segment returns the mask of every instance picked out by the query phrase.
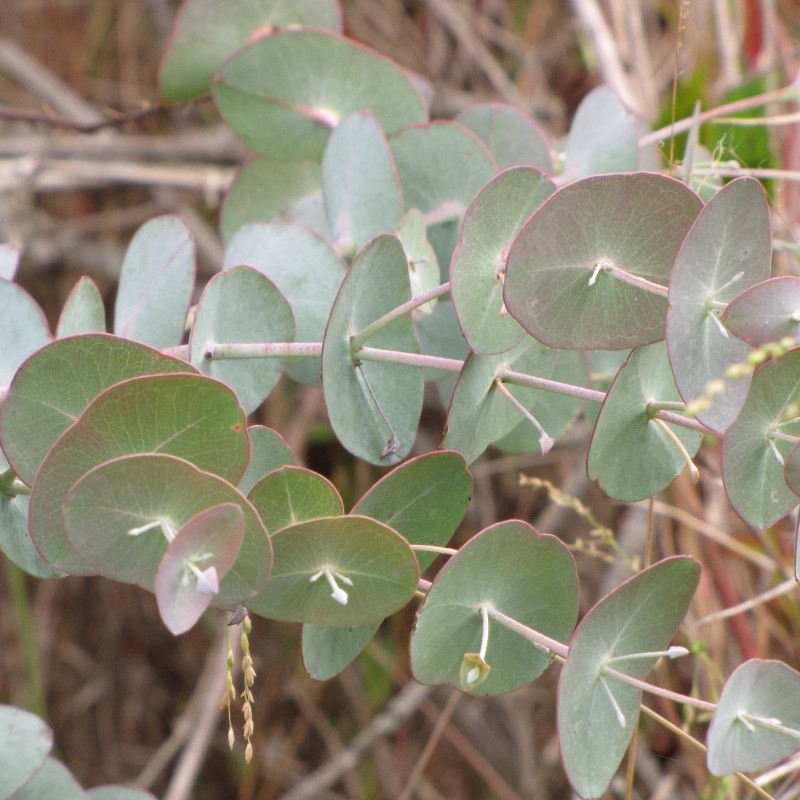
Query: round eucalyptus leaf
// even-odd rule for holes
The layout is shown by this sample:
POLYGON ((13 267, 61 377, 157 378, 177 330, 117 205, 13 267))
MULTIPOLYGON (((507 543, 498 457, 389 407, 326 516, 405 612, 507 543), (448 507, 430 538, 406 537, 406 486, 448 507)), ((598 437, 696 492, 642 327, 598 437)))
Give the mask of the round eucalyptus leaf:
POLYGON ((271 561, 271 544, 265 529, 253 507, 232 485, 215 475, 202 471, 187 461, 170 455, 150 454, 123 457, 108 461, 89 471, 71 490, 64 505, 63 526, 68 540, 78 553, 101 574, 122 582, 136 583, 153 592, 157 570, 168 544, 163 524, 174 534, 200 512, 219 504, 234 503, 242 509, 245 521, 244 539, 235 563, 220 582, 219 591, 212 600, 212 605, 224 608, 244 602, 261 589, 269 576, 271 561))
POLYGON ((722 178, 713 171, 718 162, 718 158, 705 147, 699 144, 694 147, 693 158, 689 159, 689 151, 687 147, 684 163, 690 166, 689 170, 683 170, 682 179, 696 192, 704 202, 708 202, 716 192, 722 188, 722 178))
MULTIPOLYGON (((727 302, 744 289, 769 277, 772 246, 769 212, 765 192, 757 180, 742 178, 731 182, 718 192, 701 211, 686 237, 676 260, 670 283, 669 308, 667 315, 667 345, 675 381, 682 396, 687 402, 704 396, 709 381, 722 379, 730 364, 743 361, 750 349, 746 343, 728 333, 719 320, 717 310, 711 302, 727 302)), ((701 422, 716 430, 724 430, 734 421, 745 401, 750 382, 749 377, 726 381, 725 391, 713 398, 710 406, 695 415, 701 422)))
MULTIPOLYGON (((398 466, 371 487, 354 507, 352 513, 367 516, 387 524, 399 533, 411 544, 445 546, 462 520, 472 496, 472 479, 462 455, 456 452, 438 451, 414 458, 398 466)), ((426 569, 436 557, 436 553, 421 551, 415 551, 421 571, 426 569)))
MULTIPOLYGON (((316 234, 297 224, 277 222, 271 224, 251 223, 240 228, 231 239, 224 256, 224 268, 245 264, 259 271, 272 281, 289 303, 294 317, 297 342, 318 342, 322 341, 332 305, 347 270, 345 263, 325 241, 316 234)), ((300 358, 288 363, 287 372, 294 378, 312 385, 320 385, 320 358, 300 358)))
POLYGON ((780 358, 766 364, 755 372, 745 404, 736 421, 728 428, 723 441, 722 460, 724 485, 732 506, 743 519, 756 528, 767 529, 788 513, 798 502, 798 495, 789 488, 784 477, 784 467, 793 447, 793 442, 770 436, 774 432, 796 436, 800 435, 800 423, 790 423, 797 415, 797 405, 800 401, 800 350, 794 349, 780 358))
MULTIPOLYGON (((403 247, 407 260, 412 298, 438 287, 440 279, 440 270, 436 254, 427 237, 427 228, 424 217, 418 209, 412 209, 404 215, 395 232, 403 247)), ((420 316, 432 314, 438 301, 433 300, 415 309, 412 317, 418 320, 420 316)))
POLYGON ((424 122, 428 116, 425 104, 417 87, 397 65, 377 53, 335 34, 318 30, 284 30, 251 42, 232 55, 224 64, 212 89, 215 101, 222 115, 249 147, 272 158, 283 160, 320 157, 332 129, 351 111, 369 109, 385 131, 392 132, 410 123, 424 122))
MULTIPOLYGON (((517 372, 547 379, 553 379, 573 376, 582 387, 587 381, 584 362, 564 352, 544 346, 527 335, 521 343, 504 353, 484 356, 473 353, 466 359, 453 393, 447 418, 444 446, 462 453, 468 463, 474 461, 491 443, 504 437, 524 421, 533 426, 494 383, 498 376, 507 366, 517 372), (567 370, 558 367, 562 359, 567 363, 567 370)), ((536 418, 540 408, 553 407, 555 413, 544 411, 557 426, 552 432, 545 427, 545 434, 553 438, 566 427, 563 418, 571 419, 583 401, 567 396, 554 399, 553 393, 542 389, 505 383, 505 388, 536 418)), ((542 438, 541 432, 537 430, 537 440, 542 438)))
POLYGON ((8 387, 21 364, 38 349, 48 344, 52 339, 46 319, 40 307, 27 292, 16 284, 0 279, 0 305, 3 309, 3 313, 0 317, 0 341, 3 345, 0 349, 0 390, 8 387))
POLYGON ((263 590, 246 605, 251 611, 267 618, 296 622, 308 622, 346 627, 363 625, 378 621, 400 609, 411 599, 417 587, 419 576, 416 559, 405 540, 389 527, 369 518, 358 516, 337 516, 301 522, 278 531, 272 537, 275 559, 271 576, 263 590))
POLYGON ((185 361, 165 356, 160 352, 135 342, 104 334, 88 334, 58 340, 39 350, 21 366, 0 409, 0 442, 13 469, 26 484, 31 485, 42 460, 61 434, 74 423, 91 401, 101 392, 120 381, 143 375, 186 372, 196 374, 197 370, 185 361))
MULTIPOLYGON (((28 781, 15 792, 9 800, 87 800, 88 794, 83 790, 74 777, 64 764, 48 756, 44 761, 42 765, 28 781)), ((1 791, 0 796, 5 797, 1 791)))
MULTIPOLYGON (((229 240, 241 226, 251 222, 270 222, 277 218, 295 202, 315 192, 321 194, 321 166, 319 161, 311 159, 288 161, 277 161, 261 156, 256 156, 246 163, 237 174, 226 195, 221 211, 220 224, 224 239, 229 240)), ((245 263, 240 261, 226 266, 245 263)))
POLYGON ((69 336, 96 332, 104 333, 106 329, 105 310, 102 298, 96 284, 88 277, 83 276, 76 284, 69 295, 60 315, 56 330, 56 337, 60 339, 69 336))
POLYGON ((29 496, 21 494, 14 494, 13 485, 15 476, 0 449, 0 550, 8 559, 25 572, 36 577, 45 578, 62 577, 64 573, 56 569, 42 558, 32 541, 28 526, 29 496))
POLYGON ((501 170, 516 166, 529 166, 538 168, 546 174, 552 174, 553 168, 550 147, 545 136, 533 120, 517 108, 499 103, 486 103, 469 106, 455 117, 455 121, 475 134, 487 148, 501 170))
POLYGON ((219 272, 207 285, 199 301, 189 344, 190 360, 206 374, 223 382, 232 388, 247 413, 252 413, 270 393, 280 378, 283 370, 284 359, 267 357, 242 358, 207 358, 208 348, 214 344, 290 342, 294 340, 295 328, 291 309, 285 298, 270 280, 256 270, 244 265, 219 272))
MULTIPOLYGON (((630 355, 630 351, 618 351, 593 350, 584 352, 589 362, 589 366, 591 382, 591 387, 599 391, 607 392, 621 367, 630 355)), ((594 426, 601 407, 600 403, 589 403, 585 408, 584 416, 588 426, 594 426)))
POLYGON ((334 485, 320 474, 296 466, 286 466, 273 471, 258 482, 249 494, 248 498, 260 516, 266 528, 273 533, 289 525, 324 516, 336 516, 345 513, 342 500, 334 485))
POLYGON ((700 564, 689 557, 679 556, 663 560, 640 572, 620 586, 591 609, 573 635, 567 660, 559 679, 557 712, 559 740, 563 764, 570 782, 577 795, 584 798, 598 798, 605 792, 627 749, 638 715, 642 690, 604 672, 609 668, 639 679, 643 678, 656 662, 656 657, 628 657, 665 650, 684 617, 699 580, 700 564))
POLYGON ((723 776, 735 771, 751 772, 767 768, 800 749, 800 674, 782 662, 751 659, 740 665, 727 680, 720 696, 707 736, 707 766, 712 775, 723 776))
MULTIPOLYGON (((462 456, 452 452, 440 451, 414 458, 398 466, 370 488, 353 509, 352 513, 367 516, 387 524, 399 533, 411 544, 445 546, 462 519, 471 497, 472 481, 462 456)), ((310 624, 303 625, 302 649, 304 668, 316 680, 327 680, 337 674, 358 656, 380 626, 380 621, 366 625, 347 628, 310 624)), ((421 571, 429 566, 438 554, 417 550, 415 554, 421 571)))
POLYGON ((263 477, 274 470, 284 466, 295 466, 295 458, 282 436, 272 429, 259 425, 255 425, 248 428, 251 447, 250 461, 244 475, 237 485, 238 491, 247 496, 255 484, 263 477))
POLYGON ((354 254, 376 235, 393 232, 403 214, 403 203, 391 153, 383 131, 374 116, 366 111, 353 111, 341 120, 329 137, 322 160, 322 189, 326 212, 336 241, 343 248, 354 254))
POLYGON ((304 624, 302 630, 302 659, 305 670, 315 680, 326 681, 338 674, 360 654, 381 625, 381 620, 367 624, 345 628, 311 623, 304 624))
POLYGON ((277 28, 302 25, 340 32, 342 25, 340 8, 336 0, 294 0, 290 4, 280 0, 227 0, 222 6, 215 0, 184 0, 179 13, 160 66, 159 81, 163 101, 168 104, 181 102, 208 94, 214 78, 226 57, 256 36, 277 28))
POLYGON ((127 787, 112 785, 108 785, 91 789, 86 792, 91 800, 156 800, 154 796, 148 792, 127 787))
POLYGON ((511 245, 525 222, 554 190, 552 182, 538 170, 526 167, 517 167, 500 173, 481 189, 465 213, 460 236, 450 264, 451 295, 463 334, 472 349, 480 354, 502 352, 519 343, 526 334, 521 326, 506 310, 503 295, 506 263, 511 245))
POLYGON ((53 744, 53 733, 44 720, 32 713, 9 705, 0 705, 0 798, 8 798, 24 785, 42 765, 53 744))
POLYGON ((33 543, 28 527, 28 497, 21 495, 7 497, 0 495, 0 551, 12 562, 26 573, 39 578, 63 577, 64 573, 44 560, 33 543))
POLYGON ((451 121, 440 121, 425 125, 412 125, 401 130, 390 139, 390 145, 401 184, 405 207, 417 209, 427 216, 428 238, 434 248, 442 271, 441 282, 448 281, 448 266, 457 241, 460 226, 465 210, 478 192, 497 172, 496 165, 488 151, 476 136, 465 128, 451 121))
POLYGON ((581 101, 574 115, 566 142, 563 172, 571 180, 608 173, 619 173, 632 172, 638 168, 637 152, 639 132, 636 119, 621 101, 616 92, 607 86, 599 86, 588 93, 581 101))
POLYGON ((722 323, 735 336, 756 347, 788 337, 800 339, 800 277, 790 276, 781 276, 763 281, 745 290, 729 303, 721 318, 722 323))
MULTIPOLYGON (((656 420, 656 413, 650 409, 650 403, 681 401, 669 365, 665 343, 658 343, 635 349, 620 369, 607 394, 596 421, 587 458, 587 472, 609 496, 617 500, 632 502, 650 497, 668 485, 687 465, 686 459, 675 441, 656 420)), ((682 444, 691 458, 696 453, 702 440, 701 432, 665 421, 666 426, 682 444)))
POLYGON ((334 236, 325 210, 321 187, 320 190, 312 192, 291 202, 280 216, 280 220, 297 224, 307 228, 329 243, 333 244, 334 236))
MULTIPOLYGON (((525 522, 512 520, 494 524, 469 540, 437 575, 418 614, 410 645, 411 667, 416 680, 425 684, 447 683, 457 688, 463 687, 460 673, 465 654, 478 653, 483 635, 482 605, 563 643, 567 640, 576 622, 578 610, 578 584, 574 560, 567 547, 554 536, 539 533, 525 522)), ((541 674, 551 661, 552 653, 541 651, 529 640, 489 617, 488 649, 482 656, 491 668, 476 694, 497 694, 512 691, 529 683, 541 674)))
POLYGON ((784 469, 784 475, 786 482, 795 494, 800 495, 800 447, 796 444, 792 450, 786 461, 784 469))
POLYGON ((175 215, 164 215, 148 221, 138 229, 128 248, 122 265, 115 303, 113 328, 115 334, 159 348, 175 346, 181 343, 195 282, 195 247, 193 238, 185 220, 175 215))
POLYGON ((614 270, 666 287, 672 267, 685 236, 703 205, 698 197, 680 181, 653 173, 589 177, 567 185, 553 193, 524 225, 511 248, 506 269, 505 300, 508 310, 532 336, 551 346, 572 349, 625 349, 657 341, 665 336, 666 297, 623 280, 614 270))
POLYGON ((230 389, 221 383, 196 374, 166 374, 129 379, 116 384, 98 395, 69 429, 61 436, 43 461, 33 484, 28 521, 30 533, 39 551, 48 562, 62 570, 74 574, 92 574, 93 570, 68 543, 61 526, 61 509, 70 488, 90 469, 118 457, 142 453, 162 453, 186 459, 198 468, 218 475, 235 484, 244 473, 249 457, 249 444, 244 413, 230 389))
POLYGON ((190 630, 208 607, 219 588, 219 582, 235 562, 244 537, 244 517, 240 506, 234 503, 225 503, 201 511, 187 522, 169 543, 158 568, 154 588, 160 616, 165 625, 175 636, 190 630))
MULTIPOLYGON (((400 241, 392 235, 381 235, 372 240, 356 258, 343 282, 332 309, 324 339, 322 358, 322 379, 329 419, 337 438, 353 454, 371 463, 386 466, 398 463, 410 450, 415 440, 422 403, 423 378, 421 367, 362 359, 353 350, 351 338, 392 310, 411 299, 407 262, 400 241)), ((420 353, 412 320, 405 314, 369 338, 365 346, 413 353, 420 353)))
MULTIPOLYGON (((468 356, 470 349, 460 329, 452 301, 447 298, 438 300, 434 305, 431 314, 413 314, 413 320, 420 342, 422 353, 462 361, 468 356)), ((425 367, 424 374, 426 380, 436 380, 445 407, 448 403, 459 372, 425 367)))

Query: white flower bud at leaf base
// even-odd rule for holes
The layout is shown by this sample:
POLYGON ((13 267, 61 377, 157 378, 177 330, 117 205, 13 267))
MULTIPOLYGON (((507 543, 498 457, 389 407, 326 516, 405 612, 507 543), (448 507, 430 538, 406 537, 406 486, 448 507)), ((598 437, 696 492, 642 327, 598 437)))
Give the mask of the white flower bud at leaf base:
POLYGON ((324 576, 332 590, 331 598, 338 603, 342 605, 347 605, 349 597, 347 591, 338 585, 336 581, 337 579, 349 586, 353 585, 353 581, 341 574, 331 567, 325 567, 313 575, 309 580, 312 583, 317 581, 320 577, 324 576))

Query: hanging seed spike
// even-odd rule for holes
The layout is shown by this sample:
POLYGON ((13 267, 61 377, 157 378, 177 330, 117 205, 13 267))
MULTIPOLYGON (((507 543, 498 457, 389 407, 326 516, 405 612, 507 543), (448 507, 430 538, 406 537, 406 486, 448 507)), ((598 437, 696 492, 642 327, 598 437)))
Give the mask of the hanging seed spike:
POLYGON ((234 663, 234 655, 230 643, 230 629, 226 627, 227 652, 226 653, 226 689, 220 705, 221 709, 227 709, 228 721, 228 731, 227 738, 230 750, 233 750, 235 739, 231 713, 231 702, 236 700, 236 693, 233 685, 232 670, 234 663))
POLYGON ((243 698, 242 711, 244 719, 243 730, 243 735, 246 742, 245 755, 246 764, 251 762, 253 750, 251 739, 253 735, 254 727, 252 708, 254 700, 251 688, 255 681, 256 674, 253 665, 253 660, 250 652, 249 635, 252 630, 252 623, 249 616, 245 616, 242 622, 241 640, 242 648, 242 666, 244 687, 241 696, 243 698))
POLYGON ((754 370, 753 366, 742 362, 736 362, 728 367, 725 372, 725 378, 729 380, 746 377, 752 374, 754 370))

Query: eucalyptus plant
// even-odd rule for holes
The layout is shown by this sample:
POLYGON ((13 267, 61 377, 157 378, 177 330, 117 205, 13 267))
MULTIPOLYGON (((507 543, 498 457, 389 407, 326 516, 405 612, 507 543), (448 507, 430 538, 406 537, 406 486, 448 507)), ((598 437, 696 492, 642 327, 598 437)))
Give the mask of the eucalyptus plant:
MULTIPOLYGON (((698 193, 691 146, 683 166, 665 171, 642 123, 604 86, 584 98, 561 150, 525 113, 500 104, 473 105, 453 121, 429 119, 430 86, 386 58, 346 38, 335 1, 185 0, 161 67, 161 93, 168 104, 211 95, 221 115, 254 153, 232 184, 220 217, 226 252, 218 274, 197 288, 193 237, 182 218, 162 215, 138 229, 122 265, 110 334, 98 288, 85 277, 68 298, 53 336, 38 305, 13 281, 15 253, 3 250, 0 370, 0 545, 8 558, 37 578, 98 574, 154 592, 164 624, 176 635, 190 629, 209 606, 301 623, 304 668, 316 679, 330 679, 358 656, 383 619, 421 598, 410 642, 411 671, 420 683, 449 684, 469 694, 499 694, 525 686, 559 660, 558 732, 564 769, 578 796, 600 797, 608 786, 631 740, 644 690, 714 714, 707 739, 709 772, 759 771, 800 748, 800 674, 780 662, 750 660, 733 672, 717 704, 667 691, 644 680, 657 659, 688 654, 673 644, 700 577, 698 561, 677 555, 640 570, 578 620, 579 582, 573 555, 562 541, 519 520, 497 521, 457 549, 447 547, 472 497, 471 463, 490 446, 547 454, 580 418, 594 420, 586 471, 611 498, 625 502, 651 498, 688 468, 705 436, 722 438, 724 486, 735 510, 752 526, 766 529, 798 506, 800 490, 799 280, 770 274, 773 245, 767 196, 755 178, 743 177, 698 193), (347 451, 389 471, 348 512, 334 484, 298 465, 278 432, 247 422, 284 375, 323 389, 331 428, 347 451), (435 384, 448 409, 441 451, 415 450, 425 382, 435 384), (439 553, 448 561, 430 582, 420 576, 439 553), (612 363, 611 385, 596 381, 596 365, 612 363)), ((57 781, 40 788, 50 734, 21 711, 1 709, 14 724, 30 729, 19 755, 1 745, 0 798, 60 797, 57 781)), ((796 84, 779 96, 795 103, 796 84)))

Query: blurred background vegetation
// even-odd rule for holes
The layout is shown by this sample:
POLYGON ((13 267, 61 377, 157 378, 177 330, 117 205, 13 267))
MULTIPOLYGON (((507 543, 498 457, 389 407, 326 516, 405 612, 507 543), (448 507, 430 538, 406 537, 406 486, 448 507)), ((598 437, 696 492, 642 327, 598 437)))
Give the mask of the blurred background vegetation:
MULTIPOLYGON (((232 756, 226 745, 227 720, 218 708, 224 659, 217 616, 176 640, 161 625, 151 594, 98 578, 35 582, 4 563, 0 572, 0 700, 41 712, 56 731, 56 751, 84 786, 130 781, 168 800, 400 797, 413 774, 413 798, 570 798, 559 763, 554 711, 555 666, 530 687, 502 698, 461 698, 449 689, 420 690, 409 678, 407 646, 413 607, 389 620, 361 658, 326 685, 308 679, 299 660, 299 627, 254 618, 251 646, 257 672, 253 762, 245 767, 240 742, 232 756)), ((220 267, 222 249, 217 223, 220 200, 246 153, 207 101, 150 113, 112 129, 81 132, 107 115, 129 115, 158 105, 158 63, 179 4, 176 0, 4 0, 0 5, 0 239, 23 247, 20 281, 43 305, 52 323, 78 277, 90 274, 111 304, 124 249, 138 225, 161 212, 185 215, 197 240, 200 274, 206 278, 220 267), (22 120, 25 115, 68 118, 70 126, 22 120)), ((344 0, 345 33, 426 77, 434 84, 433 117, 451 117, 468 104, 494 99, 530 112, 556 140, 565 133, 578 102, 595 85, 609 82, 654 130, 670 121, 677 67, 676 115, 688 116, 699 99, 705 108, 787 83, 797 72, 800 8, 797 0, 605 0, 344 0)), ((701 558, 705 573, 685 630, 699 658, 656 672, 660 684, 713 699, 726 675, 747 657, 779 658, 800 667, 798 595, 793 591, 723 620, 708 616, 764 593, 792 574, 793 524, 787 519, 766 533, 749 529, 730 510, 719 483, 719 442, 710 441, 700 453, 701 483, 695 487, 683 475, 656 501, 654 520, 660 556, 682 551, 701 558), (723 545, 732 539, 747 541, 765 554, 760 565, 744 562, 723 545)), ((577 553, 585 609, 631 573, 608 542, 602 526, 613 529, 620 547, 632 557, 642 552, 647 506, 611 504, 585 477, 584 457, 589 427, 583 426, 549 456, 508 456, 492 449, 474 464, 475 496, 455 544, 501 518, 521 518, 562 537, 577 553), (541 481, 549 481, 591 509, 592 521, 555 497, 541 481), (520 473, 540 480, 520 488, 520 473)), ((327 424, 321 390, 284 381, 254 419, 281 431, 300 462, 332 478, 350 506, 381 474, 340 449, 327 424)), ((746 797, 741 785, 708 778, 703 754, 681 745, 675 735, 644 721, 636 754, 635 797, 655 798, 746 797)), ((800 170, 800 130, 796 123, 778 128, 704 127, 703 142, 720 158, 754 166, 800 170)), ((800 214, 796 183, 771 186, 773 209, 783 237, 797 242, 800 214)), ((415 453, 434 449, 441 440, 444 409, 434 394, 428 396, 415 453)), ((782 799, 800 795, 800 781, 790 776, 779 785, 782 799)), ((682 725, 674 707, 656 702, 659 712, 682 725)))

